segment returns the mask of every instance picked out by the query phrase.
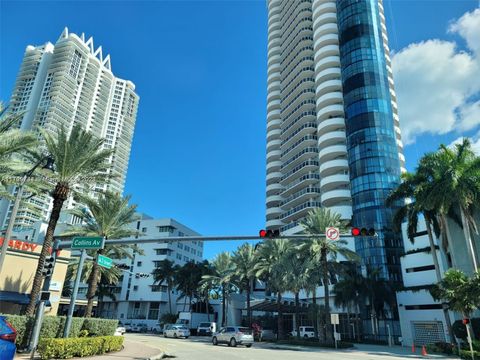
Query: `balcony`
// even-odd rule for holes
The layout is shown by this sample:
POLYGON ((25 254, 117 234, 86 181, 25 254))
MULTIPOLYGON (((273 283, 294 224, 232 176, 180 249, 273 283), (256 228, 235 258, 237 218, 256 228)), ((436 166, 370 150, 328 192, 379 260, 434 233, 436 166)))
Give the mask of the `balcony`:
POLYGON ((276 171, 280 170, 280 169, 282 165, 282 161, 269 161, 271 162, 267 162, 267 173, 272 171, 276 171))
POLYGON ((350 179, 349 175, 342 172, 337 174, 327 176, 322 178, 320 182, 320 184, 322 191, 329 191, 334 189, 339 186, 346 186, 350 183, 350 179))
POLYGON ((333 206, 339 203, 339 202, 343 202, 351 199, 351 193, 349 189, 337 189, 328 191, 322 193, 321 197, 322 205, 328 207, 333 206))
POLYGON ((326 147, 319 151, 319 158, 320 162, 322 162, 334 159, 339 157, 340 156, 347 156, 347 151, 345 142, 335 145, 331 145, 326 147))
POLYGON ((268 152, 267 153, 267 162, 277 160, 279 160, 281 156, 281 150, 272 150, 268 152))
POLYGON ((326 119, 334 117, 340 117, 344 118, 344 109, 343 105, 336 104, 334 105, 329 105, 322 109, 317 112, 317 119, 320 121, 326 120, 326 119))
POLYGON ((319 148, 323 149, 327 147, 332 145, 336 145, 340 143, 346 144, 346 136, 345 132, 342 128, 341 130, 331 131, 326 133, 322 135, 318 138, 318 144, 319 148))
POLYGON ((339 68, 341 67, 340 58, 339 56, 330 56, 322 59, 315 64, 315 72, 318 73, 327 68, 335 67, 339 68))
POLYGON ((267 195, 268 196, 274 193, 278 193, 282 191, 283 191, 284 187, 281 184, 277 183, 272 183, 274 184, 267 185, 266 189, 267 195))
POLYGON ((345 121, 343 117, 344 116, 340 117, 335 117, 324 120, 318 124, 317 130, 318 132, 319 137, 320 136, 328 132, 335 131, 333 130, 340 129, 344 129, 345 127, 345 121))
POLYGON ((272 219, 274 220, 268 220, 266 223, 266 227, 269 228, 275 228, 283 226, 284 224, 281 220, 277 219, 272 219))
POLYGON ((271 195, 266 197, 266 202, 267 206, 271 207, 272 206, 277 205, 283 201, 283 197, 279 195, 271 195))
POLYGON ((320 165, 320 173, 322 177, 324 177, 337 173, 341 171, 348 170, 348 163, 347 159, 341 158, 337 159, 336 159, 325 162, 320 165))
POLYGON ((326 106, 337 104, 342 104, 343 106, 343 96, 342 92, 338 91, 334 91, 327 93, 319 97, 316 102, 317 111, 326 106))
POLYGON ((333 212, 340 214, 342 219, 346 219, 350 220, 352 216, 352 206, 350 205, 335 205, 337 206, 332 206, 328 208, 333 212))

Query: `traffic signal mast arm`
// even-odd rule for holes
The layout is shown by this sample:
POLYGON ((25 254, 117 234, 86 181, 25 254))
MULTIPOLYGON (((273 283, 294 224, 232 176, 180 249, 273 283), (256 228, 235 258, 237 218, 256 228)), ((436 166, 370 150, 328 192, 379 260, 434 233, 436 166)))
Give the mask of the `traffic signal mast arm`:
MULTIPOLYGON (((105 240, 105 245, 137 244, 140 243, 157 243, 165 240, 174 242, 203 241, 231 241, 254 240, 262 240, 266 238, 256 235, 254 236, 193 236, 171 237, 140 238, 132 239, 105 240)), ((325 234, 312 235, 302 234, 296 235, 281 235, 273 237, 276 239, 305 240, 321 238, 325 237, 325 234)), ((71 247, 72 241, 61 241, 57 249, 68 249, 71 247)), ((340 237, 352 237, 352 233, 340 234, 340 237)))

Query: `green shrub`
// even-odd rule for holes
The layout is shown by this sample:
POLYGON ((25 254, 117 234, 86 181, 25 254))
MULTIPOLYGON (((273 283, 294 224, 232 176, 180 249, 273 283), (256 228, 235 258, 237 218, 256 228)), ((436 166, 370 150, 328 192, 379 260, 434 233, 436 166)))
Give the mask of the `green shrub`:
MULTIPOLYGON (((470 360, 472 359, 471 354, 472 353, 468 350, 460 350, 459 354, 460 358, 470 360)), ((475 351, 474 349, 474 359, 476 360, 480 360, 480 351, 475 351)))
POLYGON ((30 332, 33 327, 34 321, 34 317, 29 317, 22 315, 9 315, 5 315, 8 322, 12 324, 12 326, 16 329, 17 333, 17 338, 16 343, 19 348, 23 348, 27 346, 29 337, 30 336, 30 332))
POLYGON ((113 336, 118 325, 118 320, 105 319, 91 318, 85 318, 83 325, 82 330, 87 330, 90 336, 113 336))
POLYGON ((43 360, 49 359, 79 357, 99 355, 104 354, 108 352, 121 350, 123 346, 123 342, 124 338, 121 336, 100 336, 102 337, 78 338, 69 338, 65 339, 47 338, 41 339, 38 346, 38 352, 43 360))

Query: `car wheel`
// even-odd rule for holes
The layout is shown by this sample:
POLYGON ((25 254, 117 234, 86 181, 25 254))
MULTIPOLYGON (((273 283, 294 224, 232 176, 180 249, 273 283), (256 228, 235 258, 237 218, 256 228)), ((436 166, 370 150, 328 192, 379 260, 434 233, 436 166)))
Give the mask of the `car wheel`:
POLYGON ((164 334, 164 338, 167 338, 167 334, 165 332, 164 334))
POLYGON ((174 334, 174 338, 177 338, 177 334, 175 332, 174 334))
POLYGON ((216 346, 217 344, 218 346, 218 342, 217 337, 213 337, 212 340, 212 344, 216 346))
POLYGON ((252 344, 246 344, 247 349, 248 348, 252 347, 252 344))
POLYGON ((236 347, 237 345, 236 339, 235 338, 231 338, 229 345, 232 347, 236 347))
POLYGON ((190 336, 185 336, 185 339, 188 339, 189 337, 190 336))

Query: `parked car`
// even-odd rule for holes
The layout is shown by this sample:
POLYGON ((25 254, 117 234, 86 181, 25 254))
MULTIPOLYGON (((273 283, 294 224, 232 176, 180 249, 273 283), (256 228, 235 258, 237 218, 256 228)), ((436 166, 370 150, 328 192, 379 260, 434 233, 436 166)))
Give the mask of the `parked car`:
POLYGON ((145 333, 148 331, 148 327, 146 324, 140 323, 136 323, 138 324, 132 324, 130 328, 130 332, 141 333, 145 333))
POLYGON ((150 331, 153 333, 157 334, 161 334, 163 333, 164 325, 160 323, 157 323, 157 324, 151 327, 150 331))
POLYGON ((125 331, 126 333, 126 328, 122 326, 118 326, 115 331, 114 336, 120 336, 124 335, 125 331))
POLYGON ((172 325, 168 325, 164 330, 164 334, 163 332, 165 338, 170 337, 177 338, 184 337, 186 340, 190 335, 190 331, 188 328, 181 324, 176 324, 172 325))
MULTIPOLYGON (((315 336, 315 331, 314 327, 310 326, 300 326, 300 337, 305 339, 314 338, 315 336)), ((291 336, 296 337, 297 335, 297 331, 295 330, 290 333, 291 336)))
POLYGON ((126 332, 132 332, 132 325, 130 323, 126 323, 124 326, 126 330, 126 332))
POLYGON ((238 345, 244 345, 247 347, 251 347, 254 341, 251 329, 245 327, 235 326, 228 326, 223 328, 218 332, 214 333, 212 337, 212 344, 217 345, 221 343, 226 343, 230 346, 234 347, 238 345))
POLYGON ((201 336, 202 335, 210 336, 214 333, 216 332, 216 323, 214 322, 201 322, 198 326, 197 331, 197 335, 201 336))
POLYGON ((15 340, 16 340, 17 333, 13 326, 8 322, 4 316, 0 316, 0 360, 13 360, 15 356, 16 350, 15 340))

